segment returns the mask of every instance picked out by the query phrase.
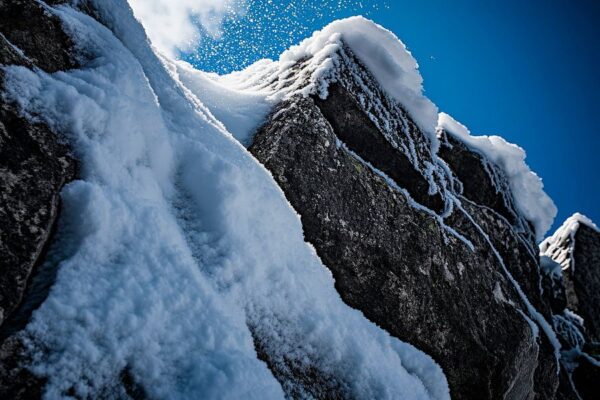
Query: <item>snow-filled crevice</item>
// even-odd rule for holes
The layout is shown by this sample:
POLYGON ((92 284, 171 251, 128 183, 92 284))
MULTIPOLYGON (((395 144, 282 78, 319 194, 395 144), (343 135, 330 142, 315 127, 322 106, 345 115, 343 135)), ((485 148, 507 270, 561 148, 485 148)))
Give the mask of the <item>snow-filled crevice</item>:
MULTIPOLYGON (((560 344, 553 329, 541 314, 531 303, 516 280, 509 271, 502 257, 493 244, 489 236, 483 229, 462 206, 458 198, 451 196, 452 204, 466 216, 468 220, 472 223, 488 244, 507 277, 515 289, 527 309, 528 313, 531 317, 521 312, 523 317, 531 327, 534 338, 537 338, 538 326, 539 325, 547 336, 555 351, 555 356, 558 364, 560 357, 560 344), (531 318, 533 318, 538 325, 534 324, 531 318)), ((444 219, 434 212, 414 201, 406 190, 398 186, 396 182, 384 173, 373 166, 347 147, 344 143, 337 139, 337 145, 342 148, 353 157, 385 180, 391 188, 393 188, 403 194, 411 206, 428 214, 433 217, 444 230, 464 243, 473 252, 475 248, 472 242, 453 228, 445 224, 444 219)), ((495 211, 490 209, 494 214, 501 218, 495 211)), ((507 226, 511 226, 506 220, 507 226)))
POLYGON ((449 399, 446 377, 432 359, 409 344, 398 341, 341 301, 330 273, 304 239, 301 222, 268 172, 226 131, 234 127, 220 123, 194 92, 181 83, 182 70, 155 55, 124 0, 89 1, 85 3, 110 30, 91 18, 68 7, 48 8, 61 18, 80 55, 82 68, 51 74, 18 67, 4 67, 6 86, 5 100, 16 103, 24 116, 65 134, 81 164, 80 179, 67 186, 62 194, 69 247, 53 249, 59 260, 57 279, 47 299, 34 314, 22 337, 33 359, 29 368, 39 376, 47 379, 46 396, 55 399, 70 393, 92 398, 118 383, 123 370, 153 398, 283 398, 285 389, 304 390, 302 380, 292 375, 278 381, 257 354, 254 343, 260 339, 271 363, 310 363, 311 368, 333 378, 351 398, 449 399))

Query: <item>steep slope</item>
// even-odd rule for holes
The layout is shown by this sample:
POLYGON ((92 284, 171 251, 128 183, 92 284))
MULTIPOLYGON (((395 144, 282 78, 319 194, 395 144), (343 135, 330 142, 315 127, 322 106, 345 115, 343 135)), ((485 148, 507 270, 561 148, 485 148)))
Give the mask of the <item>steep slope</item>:
MULTIPOLYGON (((459 148, 425 131, 427 110, 432 106, 423 100, 420 107, 405 108, 402 95, 412 89, 412 98, 420 96, 420 83, 414 79, 404 85, 410 89, 387 91, 379 67, 367 68, 354 50, 358 44, 347 38, 347 20, 325 30, 289 53, 274 66, 264 63, 245 72, 219 78, 219 82, 234 88, 263 94, 279 104, 255 136, 250 150, 273 174, 293 206, 301 215, 306 237, 336 277, 336 287, 346 302, 394 335, 418 346, 438 361, 446 373, 454 396, 465 398, 525 398, 539 395, 552 398, 557 385, 556 338, 548 322, 551 311, 539 291, 538 259, 534 239, 537 234, 515 206, 509 185, 501 186, 504 170, 492 161, 464 147, 465 152, 479 158, 470 167, 490 182, 487 196, 500 196, 506 217, 472 195, 435 153, 441 144, 440 154, 459 164, 466 158, 456 152, 459 148)), ((369 22, 357 19, 351 21, 366 38, 367 45, 377 54, 380 39, 367 36, 389 35, 369 22)), ((397 40, 385 50, 399 54, 405 51, 397 40)), ((392 68, 403 69, 397 62, 392 68)), ((409 61, 406 68, 415 68, 409 61)))
POLYGON ((239 145, 206 108, 177 78, 172 63, 155 56, 125 1, 77 2, 88 15, 67 6, 56 8, 37 1, 49 18, 59 19, 65 32, 72 39, 79 67, 51 74, 14 65, 4 66, 4 103, 13 105, 29 124, 40 123, 68 140, 81 167, 78 179, 63 189, 64 212, 57 234, 40 271, 57 270, 50 293, 24 330, 7 340, 9 354, 3 367, 12 369, 1 377, 4 396, 63 398, 67 396, 126 398, 134 392, 153 398, 282 398, 284 393, 296 397, 448 399, 447 382, 440 368, 425 354, 391 336, 342 302, 334 287, 332 277, 303 237, 300 221, 267 171, 239 145), (28 370, 35 383, 23 379, 19 367, 28 370))

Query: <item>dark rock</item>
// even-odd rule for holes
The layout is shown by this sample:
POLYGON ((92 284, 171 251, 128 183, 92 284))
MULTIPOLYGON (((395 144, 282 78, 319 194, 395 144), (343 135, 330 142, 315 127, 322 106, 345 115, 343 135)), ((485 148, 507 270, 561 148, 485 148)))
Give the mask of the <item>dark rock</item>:
MULTIPOLYGON (((392 178, 402 187, 407 189, 416 201, 437 212, 442 212, 444 208, 444 202, 439 193, 432 195, 428 193, 429 183, 423 175, 417 171, 407 156, 399 149, 394 147, 381 133, 365 113, 360 110, 359 106, 347 90, 343 89, 341 85, 334 83, 329 88, 329 95, 325 100, 315 96, 314 100, 323 115, 338 135, 339 139, 351 150, 355 152, 362 158, 392 178)), ((412 125, 411 129, 416 130, 416 126, 412 125)))
POLYGON ((556 400, 581 400, 575 389, 570 375, 565 368, 561 368, 559 379, 559 385, 558 389, 556 393, 556 400))
MULTIPOLYGON (((69 36, 64 32, 60 19, 49 12, 49 7, 40 1, 28 0, 0 0, 0 33, 4 36, 3 48, 7 40, 22 51, 30 63, 48 72, 52 72, 70 69, 76 67, 77 63, 72 56, 72 42, 69 36)), ((51 4, 59 4, 65 2, 56 0, 45 2, 51 4)), ((2 64, 9 64, 6 60, 2 59, 2 64)), ((7 50, 1 50, 1 54, 7 50)))
MULTIPOLYGON (((458 398, 532 398, 537 390, 552 397, 557 385, 556 366, 552 350, 543 344, 546 355, 540 355, 540 343, 532 339, 530 327, 519 312, 520 299, 507 279, 490 245, 465 214, 457 210, 445 222, 467 237, 474 244, 474 250, 443 228, 439 220, 427 212, 413 207, 404 195, 338 143, 352 134, 337 132, 319 108, 324 102, 300 97, 280 105, 274 116, 257 134, 250 150, 270 170, 291 203, 301 216, 306 236, 335 277, 337 290, 349 305, 361 310, 367 317, 400 339, 413 344, 432 356, 443 368, 450 382, 452 395, 458 398)), ((468 211, 480 221, 490 219, 504 227, 504 231, 490 227, 504 242, 517 245, 512 251, 522 254, 510 265, 526 260, 524 268, 533 267, 533 274, 521 274, 535 281, 537 267, 534 257, 515 235, 510 225, 491 210, 473 204, 468 211)), ((335 126, 378 134, 372 127, 355 128, 353 124, 364 120, 364 116, 353 115, 348 121, 337 122, 335 126)), ((327 107, 334 109, 342 88, 330 90, 327 107)), ((410 193, 420 193, 419 180, 404 180, 404 184, 416 184, 406 189, 410 193)), ((381 165, 391 156, 385 155, 383 161, 377 159, 378 149, 373 147, 371 154, 374 165, 381 165)), ((339 100, 345 105, 348 101, 347 93, 339 100)), ((344 118, 345 114, 339 112, 336 118, 344 118)), ((536 301, 542 303, 538 292, 536 301)), ((371 146, 379 142, 372 139, 371 146)))
POLYGON ((15 336, 4 341, 0 347, 0 399, 22 400, 41 399, 43 392, 45 381, 35 376, 23 366, 28 360, 28 356, 20 339, 15 336))
MULTIPOLYGON (((64 184, 75 177, 75 163, 69 153, 69 148, 57 134, 41 123, 33 123, 20 116, 16 106, 0 99, 0 209, 0 307, 0 325, 9 317, 21 302, 32 271, 41 260, 53 233, 60 207, 60 191, 64 184)), ((31 68, 37 67, 50 72, 71 68, 76 65, 70 56, 71 41, 63 31, 59 20, 49 12, 42 2, 18 0, 0 0, 0 63, 4 65, 19 65, 31 68)), ((24 368, 23 348, 20 339, 16 337, 1 338, 0 349, 0 398, 29 399, 41 397, 43 383, 24 368)), ((0 70, 0 90, 4 85, 4 76, 0 70)))
POLYGON ((574 371, 572 377, 573 383, 579 396, 584 400, 592 400, 597 399, 600 394, 600 359, 594 359, 590 356, 584 355, 578 359, 578 366, 574 371))
MULTIPOLYGON (((0 188, 0 252, 3 256, 0 260, 0 324, 7 318, 20 302, 30 274, 49 240, 59 210, 59 193, 64 184, 74 177, 75 167, 67 145, 45 125, 32 123, 20 116, 15 106, 0 99, 0 188)), ((61 70, 75 66, 68 52, 71 47, 70 39, 62 30, 60 21, 36 1, 0 1, 0 61, 4 64, 16 64, 30 67, 34 65, 48 71, 61 70)))
POLYGON ((562 266, 546 256, 541 256, 541 276, 542 294, 548 301, 551 307, 553 314, 561 314, 567 306, 567 301, 564 283, 562 276, 562 266))
POLYGON ((599 342, 600 314, 600 238, 600 232, 580 221, 578 217, 572 217, 553 236, 541 244, 542 261, 547 264, 545 270, 550 271, 544 279, 544 293, 553 305, 553 315, 554 326, 562 345, 562 362, 566 378, 561 377, 559 392, 565 398, 591 399, 597 397, 600 389, 600 346, 599 342), (557 268, 562 269, 559 274, 553 273, 557 268))
POLYGON ((68 148, 58 140, 57 136, 44 125, 31 123, 18 115, 12 106, 0 103, 0 185, 3 189, 0 193, 0 252, 3 256, 0 260, 0 307, 2 316, 1 321, 8 317, 20 302, 31 271, 49 240, 59 209, 59 194, 63 185, 74 177, 74 163, 68 152, 68 148))
POLYGON ((591 341, 600 342, 600 233, 584 224, 580 224, 579 228, 575 234, 575 240, 573 252, 574 264, 574 268, 566 270, 564 274, 564 280, 570 282, 566 285, 572 285, 573 289, 567 299, 568 307, 574 311, 584 319, 585 323, 585 327, 591 341))

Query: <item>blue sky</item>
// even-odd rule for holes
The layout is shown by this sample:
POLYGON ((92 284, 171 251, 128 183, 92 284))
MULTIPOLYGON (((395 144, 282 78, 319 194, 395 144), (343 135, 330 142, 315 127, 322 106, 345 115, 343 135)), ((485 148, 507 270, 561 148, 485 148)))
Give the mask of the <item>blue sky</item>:
POLYGON ((512 0, 494 1, 484 0, 361 1, 320 0, 286 1, 258 0, 251 2, 247 17, 226 20, 223 27, 224 33, 219 40, 203 40, 196 56, 188 55, 184 57, 203 70, 226 72, 265 57, 276 58, 281 51, 334 19, 363 13, 397 34, 405 43, 419 62, 427 95, 443 110, 469 127, 473 134, 498 134, 523 147, 528 153, 528 164, 543 178, 546 189, 560 210, 555 225, 576 211, 580 211, 600 224, 600 136, 597 130, 597 115, 600 110, 600 2, 589 0, 568 1, 512 0))

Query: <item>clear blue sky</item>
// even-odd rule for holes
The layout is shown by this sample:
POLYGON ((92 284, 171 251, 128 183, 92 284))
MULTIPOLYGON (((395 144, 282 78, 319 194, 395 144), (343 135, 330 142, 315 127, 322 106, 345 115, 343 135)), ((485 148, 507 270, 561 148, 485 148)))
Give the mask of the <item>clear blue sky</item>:
POLYGON ((197 56, 186 57, 201 69, 224 72, 265 57, 274 58, 285 48, 334 19, 362 13, 396 33, 405 43, 419 62, 427 94, 440 108, 468 126, 474 134, 498 134, 527 150, 529 165, 543 178, 546 190, 560 208, 555 226, 575 211, 580 211, 600 224, 600 135, 598 131, 600 106, 600 1, 588 0, 514 0, 492 1, 488 0, 344 1, 341 8, 338 0, 273 1, 271 8, 266 7, 267 0, 257 0, 252 3, 248 16, 225 23, 225 36, 217 41, 204 40, 197 56))

